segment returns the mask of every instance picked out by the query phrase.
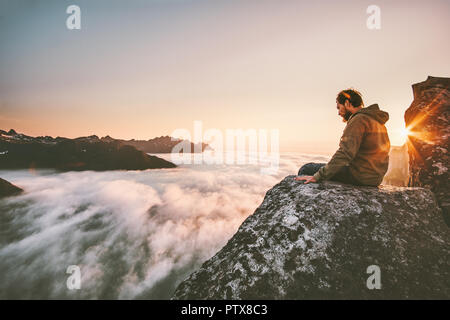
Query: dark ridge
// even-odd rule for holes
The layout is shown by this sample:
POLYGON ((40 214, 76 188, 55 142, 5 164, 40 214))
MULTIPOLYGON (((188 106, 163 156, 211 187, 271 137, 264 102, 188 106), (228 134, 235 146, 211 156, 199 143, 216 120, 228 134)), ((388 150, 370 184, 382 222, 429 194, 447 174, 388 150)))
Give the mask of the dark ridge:
POLYGON ((0 198, 17 195, 23 192, 23 189, 20 188, 1 178, 0 179, 0 198))
POLYGON ((0 169, 19 169, 42 168, 51 168, 63 171, 72 171, 93 170, 97 171, 116 170, 140 170, 162 168, 173 168, 177 165, 158 157, 154 156, 150 156, 132 146, 122 144, 118 141, 103 141, 94 135, 86 137, 75 138, 77 139, 42 137, 32 137, 17 133, 11 129, 6 136, 2 133, 0 136, 0 169))

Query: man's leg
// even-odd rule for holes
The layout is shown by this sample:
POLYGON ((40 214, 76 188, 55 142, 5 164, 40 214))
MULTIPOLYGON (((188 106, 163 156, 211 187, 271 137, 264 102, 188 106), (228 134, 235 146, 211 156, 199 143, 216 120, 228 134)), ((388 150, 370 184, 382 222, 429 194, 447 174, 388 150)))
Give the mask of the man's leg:
POLYGON ((299 169, 298 174, 299 176, 304 175, 312 176, 313 175, 322 167, 326 165, 325 163, 308 163, 304 165, 299 169))
POLYGON ((332 177, 329 179, 333 181, 342 182, 348 184, 357 185, 361 185, 353 176, 350 172, 349 170, 349 166, 345 166, 340 170, 332 177))

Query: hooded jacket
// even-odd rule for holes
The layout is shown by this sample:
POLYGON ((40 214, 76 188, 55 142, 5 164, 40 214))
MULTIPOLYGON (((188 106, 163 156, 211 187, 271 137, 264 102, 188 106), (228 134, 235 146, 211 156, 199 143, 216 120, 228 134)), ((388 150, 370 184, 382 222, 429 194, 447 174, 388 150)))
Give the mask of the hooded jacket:
POLYGON ((340 140, 339 148, 328 163, 317 172, 313 177, 318 181, 330 179, 340 170, 345 166, 349 166, 349 171, 358 182, 362 185, 377 186, 381 183, 388 168, 389 158, 390 143, 386 128, 384 124, 388 121, 389 115, 387 112, 380 110, 377 104, 373 104, 354 113, 349 119, 340 140))

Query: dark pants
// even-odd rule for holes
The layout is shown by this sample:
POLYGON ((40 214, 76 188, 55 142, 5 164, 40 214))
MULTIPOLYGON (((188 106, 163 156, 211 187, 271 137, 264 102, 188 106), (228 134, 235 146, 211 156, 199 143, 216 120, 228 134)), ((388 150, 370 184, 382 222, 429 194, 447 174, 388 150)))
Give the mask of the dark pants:
MULTIPOLYGON (((349 166, 345 166, 333 176, 328 180, 346 183, 347 184, 357 185, 361 185, 352 175, 349 170, 349 166)), ((326 165, 325 163, 307 163, 300 168, 298 172, 298 175, 306 175, 311 176, 315 174, 320 168, 326 165)))

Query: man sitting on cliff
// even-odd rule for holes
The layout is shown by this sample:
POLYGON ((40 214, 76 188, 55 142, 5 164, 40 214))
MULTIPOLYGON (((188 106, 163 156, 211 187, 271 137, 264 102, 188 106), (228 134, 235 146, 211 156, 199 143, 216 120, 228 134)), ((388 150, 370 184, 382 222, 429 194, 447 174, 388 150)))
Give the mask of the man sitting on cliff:
POLYGON ((301 167, 295 180, 307 180, 303 183, 316 182, 327 180, 337 181, 355 185, 377 186, 381 183, 388 168, 390 143, 385 124, 389 118, 389 113, 380 110, 376 103, 364 108, 364 106, 361 95, 358 91, 352 89, 348 89, 340 92, 336 98, 338 113, 343 119, 347 123, 340 141, 339 148, 328 163, 310 163, 306 164, 301 167))

